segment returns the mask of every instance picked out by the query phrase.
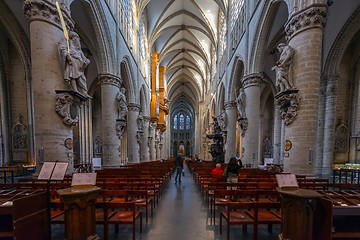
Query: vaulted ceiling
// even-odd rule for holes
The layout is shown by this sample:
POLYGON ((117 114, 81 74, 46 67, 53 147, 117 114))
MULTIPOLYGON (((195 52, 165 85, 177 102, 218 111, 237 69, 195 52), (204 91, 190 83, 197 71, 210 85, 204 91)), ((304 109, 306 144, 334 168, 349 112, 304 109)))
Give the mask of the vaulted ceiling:
POLYGON ((196 109, 199 102, 203 99, 205 92, 206 81, 209 81, 212 49, 216 49, 218 32, 218 17, 219 11, 225 11, 225 5, 224 0, 138 0, 139 6, 144 6, 143 11, 145 11, 148 18, 148 25, 149 43, 151 51, 159 52, 160 60, 160 66, 167 66, 166 74, 168 97, 173 106, 177 106, 176 101, 181 99, 181 101, 187 100, 189 105, 196 109))

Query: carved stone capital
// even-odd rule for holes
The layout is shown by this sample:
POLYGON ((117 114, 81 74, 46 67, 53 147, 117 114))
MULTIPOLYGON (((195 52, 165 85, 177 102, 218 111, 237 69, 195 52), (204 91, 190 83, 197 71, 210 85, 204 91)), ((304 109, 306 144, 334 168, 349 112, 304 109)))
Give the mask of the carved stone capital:
POLYGON ((250 74, 246 76, 245 75, 242 81, 243 83, 243 87, 245 88, 253 86, 260 86, 261 82, 263 78, 263 75, 259 73, 252 73, 254 74, 250 74))
POLYGON ((312 6, 309 8, 307 8, 293 16, 286 24, 285 27, 285 32, 286 30, 288 40, 290 40, 293 36, 302 31, 312 28, 319 28, 324 29, 327 19, 326 7, 323 5, 319 5, 317 6, 312 6))
POLYGON ((229 101, 225 103, 224 106, 224 107, 226 110, 231 109, 235 109, 236 107, 237 106, 235 101, 229 101))
POLYGON ((282 92, 281 92, 275 96, 276 102, 279 108, 280 112, 280 116, 281 118, 287 126, 291 124, 295 119, 297 115, 297 111, 299 108, 300 98, 298 94, 299 90, 295 89, 296 90, 290 90, 282 92))
POLYGON ((134 111, 139 112, 141 110, 141 106, 138 104, 134 103, 130 103, 126 106, 128 106, 129 111, 134 111))
MULTIPOLYGON (((62 28, 58 12, 57 13, 56 5, 50 1, 46 0, 26 0, 23 5, 23 10, 25 15, 29 22, 37 20, 38 21, 44 21, 54 25, 61 29, 62 28)), ((60 6, 64 20, 68 30, 74 28, 74 23, 70 16, 70 9, 65 5, 67 4, 60 3, 60 6)))
POLYGON ((97 85, 112 85, 117 87, 120 88, 122 81, 120 77, 110 74, 99 74, 97 77, 97 85))
POLYGON ((57 99, 56 103, 55 108, 56 113, 61 117, 65 125, 75 125, 79 122, 79 117, 77 116, 78 112, 78 107, 79 103, 78 102, 74 100, 74 98, 71 94, 65 93, 60 93, 62 94, 57 94, 57 99))

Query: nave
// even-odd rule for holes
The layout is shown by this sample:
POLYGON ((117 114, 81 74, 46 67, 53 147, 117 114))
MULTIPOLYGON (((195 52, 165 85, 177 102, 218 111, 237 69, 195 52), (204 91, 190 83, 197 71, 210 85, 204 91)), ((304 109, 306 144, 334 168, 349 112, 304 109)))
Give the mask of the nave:
MULTIPOLYGON (((138 227, 136 230, 136 239, 147 240, 219 240, 226 239, 226 226, 223 222, 223 233, 219 234, 219 215, 217 212, 216 224, 214 225, 210 211, 202 197, 198 187, 192 175, 187 167, 185 167, 185 176, 182 177, 182 183, 174 183, 175 174, 173 174, 171 179, 167 186, 163 196, 160 198, 159 203, 154 211, 154 215, 149 220, 148 225, 143 218, 143 232, 141 234, 138 227)), ((120 225, 119 233, 115 234, 114 226, 109 226, 109 239, 114 240, 132 240, 132 229, 131 225, 120 225)), ((230 240, 235 239, 241 239, 248 240, 252 239, 252 227, 249 226, 246 234, 242 233, 242 226, 231 226, 230 231, 230 240)), ((265 240, 272 240, 276 239, 280 231, 280 226, 273 225, 273 233, 267 233, 267 226, 259 226, 258 234, 258 239, 265 240)), ((64 235, 63 225, 52 225, 52 240, 64 240, 64 235)), ((103 225, 97 225, 97 234, 103 240, 103 225)))

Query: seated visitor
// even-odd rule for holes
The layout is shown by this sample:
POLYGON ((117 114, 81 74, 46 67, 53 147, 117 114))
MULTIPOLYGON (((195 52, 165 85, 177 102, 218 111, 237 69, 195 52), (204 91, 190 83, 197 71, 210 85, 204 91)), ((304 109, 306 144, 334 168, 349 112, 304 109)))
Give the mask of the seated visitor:
POLYGON ((215 165, 217 166, 216 167, 212 169, 211 173, 211 177, 215 179, 222 179, 223 177, 223 172, 224 172, 222 168, 221 169, 221 164, 219 163, 215 165))

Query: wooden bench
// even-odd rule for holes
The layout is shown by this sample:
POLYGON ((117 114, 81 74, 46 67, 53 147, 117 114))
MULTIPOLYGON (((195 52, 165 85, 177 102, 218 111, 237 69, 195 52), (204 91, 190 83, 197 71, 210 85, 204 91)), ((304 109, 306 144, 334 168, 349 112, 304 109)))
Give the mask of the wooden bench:
POLYGON ((27 192, 29 191, 13 191, 13 189, 9 195, 4 192, 0 193, 0 237, 18 239, 28 239, 30 235, 34 239, 49 239, 50 237, 49 216, 47 195, 45 191, 27 192))

